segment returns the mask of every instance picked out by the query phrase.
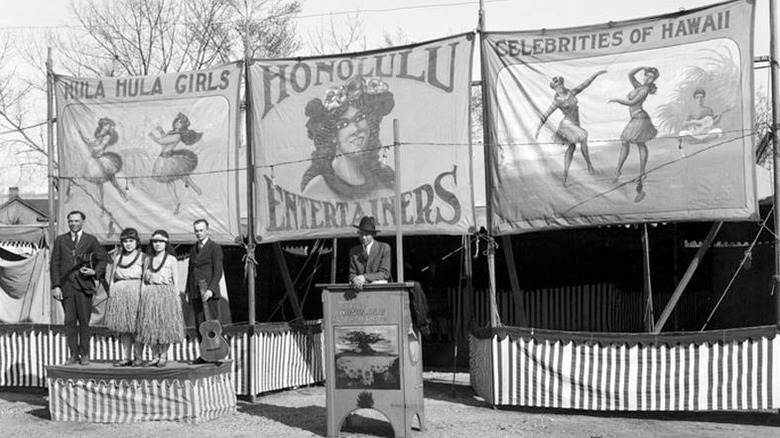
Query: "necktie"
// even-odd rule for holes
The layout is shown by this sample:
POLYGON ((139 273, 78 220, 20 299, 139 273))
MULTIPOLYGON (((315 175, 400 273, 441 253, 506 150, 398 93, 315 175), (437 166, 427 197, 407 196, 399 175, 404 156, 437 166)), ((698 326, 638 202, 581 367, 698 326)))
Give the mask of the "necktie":
POLYGON ((75 232, 72 236, 72 240, 75 248, 76 244, 77 246, 78 240, 78 234, 76 233, 75 232))

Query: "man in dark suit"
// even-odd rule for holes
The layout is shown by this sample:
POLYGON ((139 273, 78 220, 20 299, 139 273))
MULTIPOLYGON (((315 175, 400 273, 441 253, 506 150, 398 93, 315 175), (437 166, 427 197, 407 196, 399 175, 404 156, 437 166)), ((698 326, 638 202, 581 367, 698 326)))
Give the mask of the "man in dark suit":
POLYGON ((72 211, 67 216, 70 232, 60 235, 55 239, 50 262, 50 275, 53 298, 62 302, 65 315, 64 325, 70 356, 65 364, 71 365, 78 362, 82 365, 89 365, 89 344, 91 335, 89 325, 92 308, 92 298, 97 289, 98 280, 104 276, 107 260, 107 254, 95 237, 82 231, 85 214, 79 211, 72 211))
POLYGON ((206 318, 204 306, 208 306, 211 318, 226 324, 230 322, 229 311, 225 300, 220 300, 222 292, 219 283, 223 273, 223 254, 220 246, 209 238, 209 222, 204 219, 197 219, 193 224, 193 228, 197 241, 191 250, 186 287, 186 294, 191 304, 196 326, 200 325, 206 318), (225 303, 224 307, 221 302, 225 303))
POLYGON ((364 216, 357 227, 361 244, 350 249, 349 256, 349 281, 355 290, 361 290, 366 283, 381 281, 388 282, 391 277, 391 249, 389 245, 375 240, 377 232, 375 219, 370 216, 364 216))

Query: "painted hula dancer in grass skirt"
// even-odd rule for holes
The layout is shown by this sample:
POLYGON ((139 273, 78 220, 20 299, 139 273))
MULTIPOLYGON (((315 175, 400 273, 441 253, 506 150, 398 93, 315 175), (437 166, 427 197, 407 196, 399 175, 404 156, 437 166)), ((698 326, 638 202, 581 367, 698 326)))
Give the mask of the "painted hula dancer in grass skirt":
POLYGON ((120 235, 121 248, 119 254, 115 258, 109 280, 109 297, 106 308, 105 323, 110 330, 119 334, 120 342, 122 349, 122 359, 114 366, 137 366, 141 364, 143 344, 136 341, 137 321, 140 300, 143 266, 146 258, 140 249, 140 239, 135 228, 125 228, 120 235))
POLYGON ((580 124, 578 100, 576 96, 590 86, 598 76, 604 74, 607 70, 603 70, 596 73, 577 86, 571 89, 566 88, 564 78, 559 76, 553 77, 549 86, 555 91, 552 104, 541 117, 535 136, 537 138, 546 121, 556 110, 560 110, 564 117, 561 121, 555 134, 555 141, 567 147, 564 159, 563 186, 567 185, 569 170, 577 144, 579 143, 582 155, 587 165, 588 171, 591 175, 595 173, 589 154, 588 145, 588 133, 580 124))
POLYGON ((639 152, 640 162, 640 173, 637 184, 635 202, 640 202, 645 196, 643 189, 644 181, 646 177, 646 168, 648 157, 648 151, 646 142, 656 137, 658 132, 649 115, 643 108, 643 104, 648 96, 655 93, 657 88, 655 82, 659 76, 659 72, 657 68, 644 66, 633 69, 628 75, 629 80, 634 88, 628 94, 626 99, 612 99, 608 102, 615 102, 629 107, 631 118, 621 134, 621 148, 618 163, 613 182, 617 182, 621 175, 622 167, 629 153, 631 143, 636 144, 639 152), (640 71, 644 71, 644 76, 641 82, 635 77, 640 71))
POLYGON ((175 202, 173 214, 179 214, 181 202, 175 183, 179 180, 183 181, 185 186, 191 188, 199 197, 202 192, 192 179, 191 174, 198 166, 198 157, 194 152, 183 149, 175 149, 179 143, 183 143, 187 146, 191 146, 201 139, 202 133, 189 129, 190 121, 186 115, 180 113, 173 119, 172 129, 166 133, 159 125, 155 131, 149 133, 149 137, 162 146, 162 151, 153 164, 152 175, 154 180, 166 184, 175 202))
POLYGON ((177 259, 170 249, 168 232, 162 230, 155 230, 150 240, 151 247, 144 270, 138 319, 138 339, 145 344, 150 345, 153 355, 153 360, 147 365, 162 367, 167 364, 167 351, 170 344, 183 342, 185 335, 180 293, 177 282, 178 274, 178 268, 177 259))

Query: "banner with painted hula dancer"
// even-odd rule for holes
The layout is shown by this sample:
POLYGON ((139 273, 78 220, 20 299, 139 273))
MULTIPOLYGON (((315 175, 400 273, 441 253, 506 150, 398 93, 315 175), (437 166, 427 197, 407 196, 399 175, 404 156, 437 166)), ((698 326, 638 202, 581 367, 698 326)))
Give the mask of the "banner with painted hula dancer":
POLYGON ((55 75, 58 129, 58 162, 59 166, 58 227, 61 232, 68 230, 66 216, 69 211, 80 209, 87 217, 83 228, 105 242, 116 241, 122 228, 133 227, 149 236, 155 229, 167 229, 173 241, 192 241, 192 221, 203 217, 209 221, 212 238, 219 243, 232 244, 239 235, 237 161, 239 90, 242 69, 239 62, 210 69, 141 77, 80 78, 55 75))
POLYGON ((752 60, 753 2, 737 1, 668 15, 596 26, 528 32, 491 32, 484 35, 482 49, 487 93, 490 163, 488 177, 492 190, 491 199, 493 230, 496 234, 525 232, 537 229, 654 221, 693 220, 739 220, 757 217, 754 156, 752 60))
POLYGON ((380 231, 394 231, 397 218, 395 212, 395 185, 400 179, 402 228, 405 234, 465 234, 474 224, 469 128, 469 106, 473 36, 469 34, 408 46, 378 51, 317 58, 270 60, 254 60, 250 67, 251 110, 257 181, 257 234, 265 241, 355 235, 355 226, 364 215, 375 216, 380 231), (393 119, 398 119, 401 169, 395 166, 393 119))

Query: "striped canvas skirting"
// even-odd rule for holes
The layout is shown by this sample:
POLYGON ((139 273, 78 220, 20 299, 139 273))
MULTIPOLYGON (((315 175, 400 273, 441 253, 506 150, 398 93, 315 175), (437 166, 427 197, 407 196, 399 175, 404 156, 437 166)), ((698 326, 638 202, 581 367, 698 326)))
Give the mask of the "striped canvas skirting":
POLYGON ((538 331, 508 328, 488 330, 473 333, 470 338, 471 383, 477 394, 490 404, 590 410, 651 411, 763 410, 780 408, 780 338, 774 325, 747 330, 723 331, 688 335, 678 334, 632 339, 632 335, 538 331))

